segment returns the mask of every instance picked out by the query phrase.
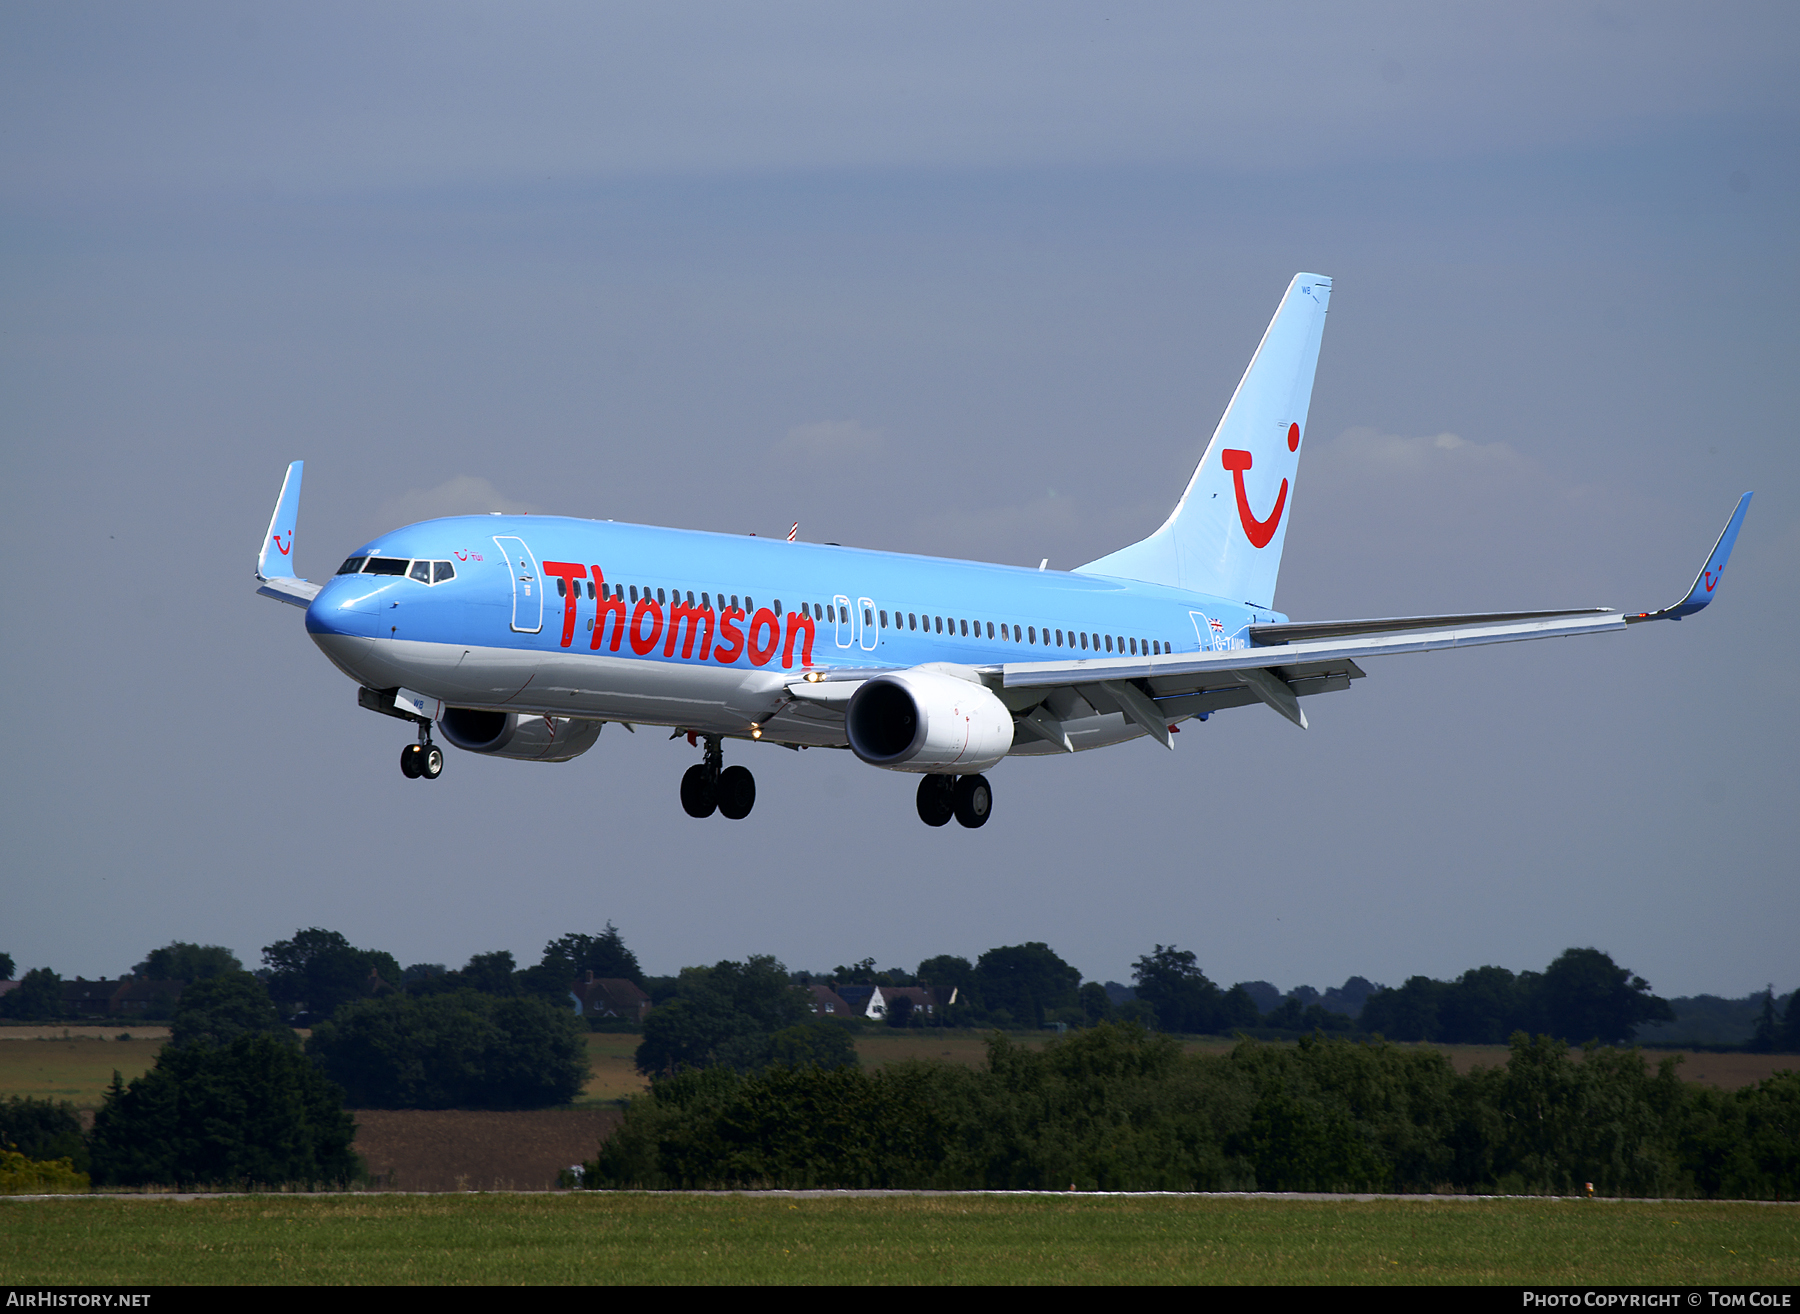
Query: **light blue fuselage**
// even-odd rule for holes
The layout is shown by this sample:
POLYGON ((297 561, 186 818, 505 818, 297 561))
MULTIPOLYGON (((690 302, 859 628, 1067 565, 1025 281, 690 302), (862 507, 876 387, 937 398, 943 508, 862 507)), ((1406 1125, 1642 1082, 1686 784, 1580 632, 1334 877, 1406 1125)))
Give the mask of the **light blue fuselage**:
MULTIPOLYGON (((1285 620, 1269 610, 1162 586, 1112 578, 822 545, 559 517, 469 515, 414 524, 372 540, 355 557, 453 563, 454 577, 439 583, 362 572, 332 577, 307 609, 307 631, 342 671, 371 688, 404 687, 451 705, 674 726, 705 733, 739 735, 756 726, 781 743, 843 744, 842 717, 813 720, 785 692, 805 671, 904 669, 937 662, 984 668, 1085 657, 1196 652, 1244 645, 1246 626, 1285 620), (623 606, 605 608, 598 593, 624 592, 623 606), (681 628, 670 650, 670 624, 681 628)), ((1076 736, 1076 747, 1095 747, 1142 733, 1116 715, 1076 736)), ((1047 751, 1049 746, 1026 741, 1015 752, 1047 751)))

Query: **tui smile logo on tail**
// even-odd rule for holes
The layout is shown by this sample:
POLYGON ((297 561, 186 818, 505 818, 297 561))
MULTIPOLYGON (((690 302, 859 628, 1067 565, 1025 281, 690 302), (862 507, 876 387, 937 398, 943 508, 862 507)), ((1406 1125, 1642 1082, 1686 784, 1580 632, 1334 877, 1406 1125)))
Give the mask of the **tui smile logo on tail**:
MULTIPOLYGON (((1244 472, 1252 468, 1253 456, 1248 450, 1226 449, 1222 453, 1222 467, 1233 472, 1237 507, 1241 523, 1247 538, 1258 549, 1264 548, 1272 540, 1282 516, 1288 491, 1288 480, 1283 478, 1273 510, 1266 520, 1259 520, 1251 510, 1244 482, 1244 472)), ((1288 428, 1287 442, 1290 451, 1297 451, 1300 436, 1297 423, 1291 423, 1288 428)))
POLYGON ((273 542, 283 556, 288 555, 291 549, 292 535, 291 530, 288 536, 288 543, 284 545, 279 534, 271 536, 273 542))

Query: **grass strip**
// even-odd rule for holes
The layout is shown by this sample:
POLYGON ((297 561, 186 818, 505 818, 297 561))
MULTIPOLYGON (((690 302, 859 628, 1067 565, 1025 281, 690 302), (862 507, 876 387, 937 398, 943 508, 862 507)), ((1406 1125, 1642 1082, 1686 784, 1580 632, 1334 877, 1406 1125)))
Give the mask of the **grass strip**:
POLYGON ((455 1284, 459 1283, 1300 1284, 1793 1284, 1800 1281, 1800 1208, 1737 1203, 1577 1201, 1294 1201, 1211 1197, 914 1196, 877 1198, 581 1193, 564 1195, 270 1196, 152 1201, 78 1199, 0 1202, 0 1282, 12 1284, 455 1284))

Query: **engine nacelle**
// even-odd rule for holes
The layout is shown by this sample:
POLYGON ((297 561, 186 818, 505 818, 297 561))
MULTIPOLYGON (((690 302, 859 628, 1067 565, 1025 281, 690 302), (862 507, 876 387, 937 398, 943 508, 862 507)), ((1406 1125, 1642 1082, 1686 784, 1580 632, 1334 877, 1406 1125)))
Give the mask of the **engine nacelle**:
POLYGON ((941 671, 923 667, 877 676, 863 683, 849 701, 845 722, 850 747, 863 762, 884 768, 923 773, 968 774, 984 771, 999 762, 1013 745, 1013 721, 1010 712, 985 685, 941 671))
POLYGON ((603 721, 447 707, 437 724, 444 739, 459 749, 508 759, 549 762, 568 761, 594 746, 604 725, 603 721))

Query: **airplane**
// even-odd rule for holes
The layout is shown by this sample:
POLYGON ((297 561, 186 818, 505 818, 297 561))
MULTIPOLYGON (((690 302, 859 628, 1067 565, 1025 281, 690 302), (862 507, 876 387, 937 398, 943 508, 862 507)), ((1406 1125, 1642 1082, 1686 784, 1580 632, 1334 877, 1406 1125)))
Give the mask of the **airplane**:
POLYGON ((1304 698, 1348 689, 1368 657, 1603 632, 1694 614, 1710 603, 1752 498, 1744 493, 1685 597, 1659 610, 1627 614, 1604 608, 1293 622, 1273 605, 1332 280, 1302 272, 1291 281, 1179 502, 1151 536, 1066 572, 796 542, 556 516, 454 516, 406 526, 361 545, 326 582, 297 578, 292 559, 304 462, 291 463, 258 555, 256 592, 303 608, 310 638, 357 687, 360 706, 416 725, 400 763, 407 778, 438 779, 445 760, 432 732, 462 751, 515 760, 563 763, 593 748, 605 724, 665 727, 703 755, 680 779, 680 804, 691 817, 746 818, 756 802, 753 773, 722 761, 724 740, 851 750, 864 764, 919 775, 917 813, 928 826, 982 827, 993 811, 987 772, 1008 756, 1069 754, 1150 736, 1171 750, 1182 725, 1231 708, 1263 705, 1305 729, 1304 698))

